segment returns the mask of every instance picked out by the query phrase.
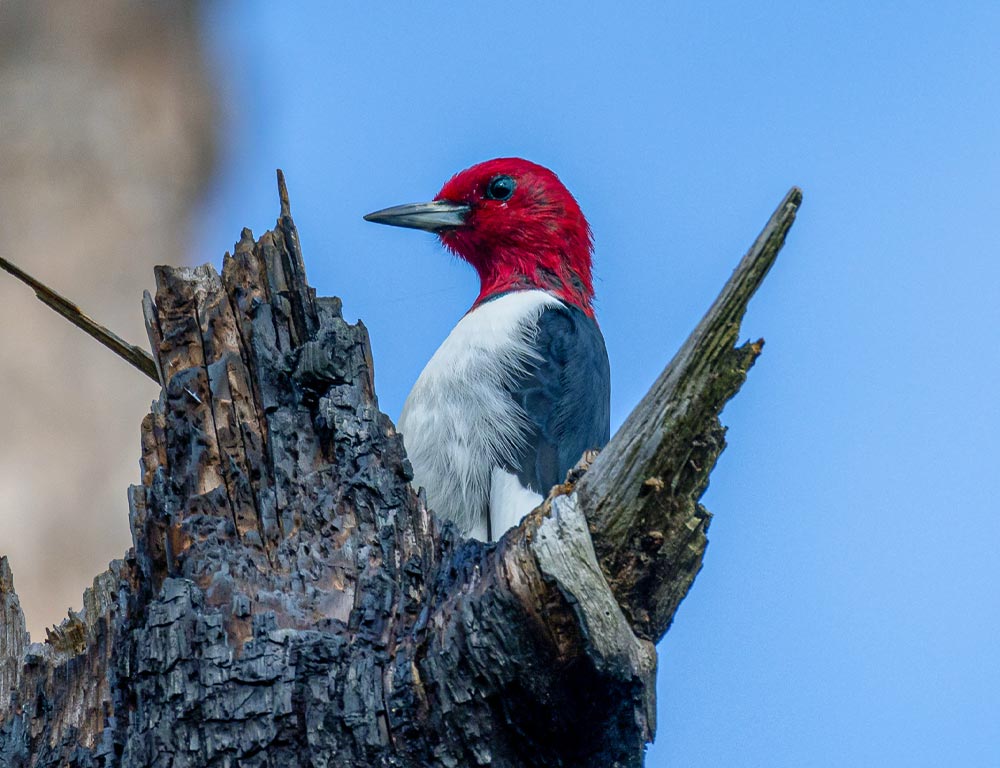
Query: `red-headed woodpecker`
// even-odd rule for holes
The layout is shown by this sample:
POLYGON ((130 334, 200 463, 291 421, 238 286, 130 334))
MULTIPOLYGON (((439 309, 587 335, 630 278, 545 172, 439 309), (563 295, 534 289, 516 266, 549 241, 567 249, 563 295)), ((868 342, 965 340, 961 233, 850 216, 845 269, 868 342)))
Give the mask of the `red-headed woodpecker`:
POLYGON ((436 232, 445 246, 476 268, 482 284, 478 298, 427 364, 406 400, 398 425, 414 472, 414 483, 425 488, 430 507, 441 516, 456 523, 463 533, 482 540, 496 539, 542 501, 586 450, 603 447, 610 437, 610 373, 604 341, 593 314, 592 234, 577 202, 552 171, 523 159, 503 158, 480 163, 452 177, 432 202, 397 206, 364 216, 369 221, 436 232))

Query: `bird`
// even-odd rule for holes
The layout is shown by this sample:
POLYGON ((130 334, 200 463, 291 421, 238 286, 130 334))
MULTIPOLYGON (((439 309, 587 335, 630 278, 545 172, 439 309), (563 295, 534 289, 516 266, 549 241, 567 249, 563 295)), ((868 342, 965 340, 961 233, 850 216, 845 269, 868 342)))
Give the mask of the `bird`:
POLYGON ((487 542, 495 541, 541 503, 586 451, 603 448, 610 438, 610 367, 604 339, 595 316, 592 270, 593 240, 591 229, 575 198, 551 170, 522 158, 490 159, 453 175, 431 202, 393 206, 363 216, 366 221, 433 232, 447 249, 474 267, 480 279, 480 294, 424 367, 404 404, 397 426, 413 470, 413 485, 424 488, 428 505, 438 516, 455 523, 464 536, 487 542))

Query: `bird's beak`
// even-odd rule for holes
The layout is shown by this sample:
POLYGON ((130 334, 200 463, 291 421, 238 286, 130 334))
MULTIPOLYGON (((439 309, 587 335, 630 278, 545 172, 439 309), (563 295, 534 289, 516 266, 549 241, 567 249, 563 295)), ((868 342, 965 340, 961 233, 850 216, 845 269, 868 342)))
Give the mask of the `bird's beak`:
POLYGON ((439 232, 446 229, 463 226, 471 209, 468 205, 441 200, 436 201, 395 206, 374 212, 363 217, 367 221, 395 226, 419 229, 432 232, 439 232))

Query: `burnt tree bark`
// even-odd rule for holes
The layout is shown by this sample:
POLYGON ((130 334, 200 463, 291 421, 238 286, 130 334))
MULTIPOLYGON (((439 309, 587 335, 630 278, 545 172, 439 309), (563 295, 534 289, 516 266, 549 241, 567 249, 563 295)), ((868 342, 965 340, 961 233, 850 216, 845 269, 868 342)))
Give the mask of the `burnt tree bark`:
POLYGON ((719 414, 760 352, 761 341, 734 346, 747 302, 773 262, 802 198, 793 188, 739 266, 713 307, 608 447, 588 467, 584 461, 542 506, 493 546, 461 539, 450 525, 441 526, 414 490, 401 439, 377 405, 367 331, 344 321, 336 298, 318 298, 306 282, 302 256, 284 192, 278 225, 256 241, 246 229, 219 276, 212 267, 156 269, 157 296, 143 299, 147 326, 163 389, 142 425, 142 484, 129 489, 134 547, 86 590, 83 609, 49 632, 46 643, 29 644, 8 564, 0 559, 0 766, 639 766, 654 731, 655 648, 700 566, 709 514, 698 502, 724 443, 719 414))

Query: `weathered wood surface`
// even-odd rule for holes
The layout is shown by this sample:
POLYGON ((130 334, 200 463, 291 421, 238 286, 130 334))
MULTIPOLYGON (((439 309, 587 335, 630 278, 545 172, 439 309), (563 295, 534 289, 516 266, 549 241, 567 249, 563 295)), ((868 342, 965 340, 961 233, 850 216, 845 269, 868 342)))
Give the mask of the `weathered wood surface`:
MULTIPOLYGON (((51 632, 46 644, 28 645, 8 568, 0 565, 0 766, 601 766, 638 766, 654 730, 655 640, 695 575, 690 556, 665 564, 666 553, 690 551, 692 533, 677 515, 705 484, 674 484, 650 438, 624 456, 620 437, 597 459, 576 495, 572 481, 555 489, 544 505, 494 546, 460 539, 451 526, 441 527, 409 485, 411 473, 399 435, 377 405, 367 331, 343 320, 338 299, 319 299, 307 285, 297 237, 284 196, 279 225, 256 241, 246 230, 219 276, 211 267, 157 270, 157 296, 144 299, 149 335, 164 390, 142 425, 143 483, 130 491, 134 547, 86 592, 84 609, 51 632), (608 570, 622 563, 632 576, 608 570)), ((733 331, 696 374, 723 381, 701 402, 702 420, 665 419, 657 430, 678 423, 695 439, 708 432, 716 439, 709 450, 692 445, 692 458, 704 473, 722 446, 716 413, 738 385, 753 355, 730 346, 751 289, 712 308, 733 331)), ((690 388, 657 385, 658 398, 694 397, 690 388)), ((701 355, 689 341, 680 357, 701 355)), ((679 406, 661 402, 656 407, 674 414, 679 406)))
POLYGON ((719 416, 726 402, 737 393, 763 346, 763 339, 736 346, 746 306, 775 261, 802 201, 802 191, 795 187, 787 194, 708 312, 581 481, 579 489, 580 504, 588 518, 597 554, 612 590, 633 628, 640 636, 658 639, 666 632, 678 606, 701 567, 710 515, 699 500, 708 486, 709 475, 725 445, 725 431, 719 416))
POLYGON ((7 558, 0 555, 0 713, 13 692, 18 689, 21 673, 23 655, 29 641, 19 600, 14 590, 13 579, 7 558))

